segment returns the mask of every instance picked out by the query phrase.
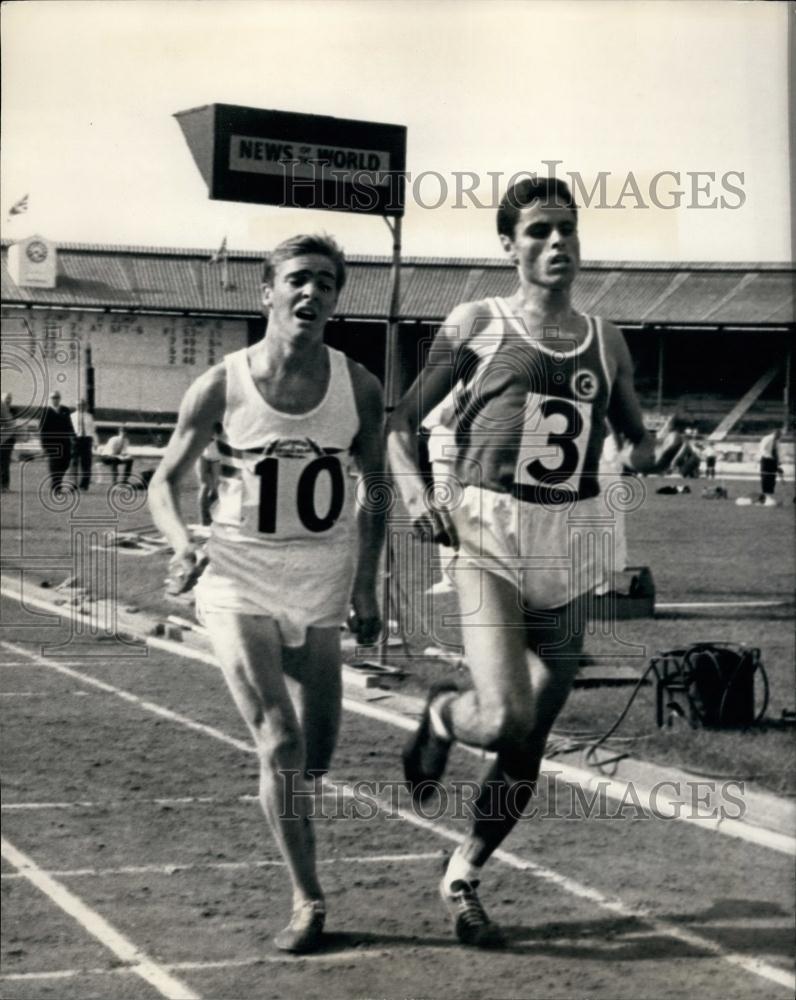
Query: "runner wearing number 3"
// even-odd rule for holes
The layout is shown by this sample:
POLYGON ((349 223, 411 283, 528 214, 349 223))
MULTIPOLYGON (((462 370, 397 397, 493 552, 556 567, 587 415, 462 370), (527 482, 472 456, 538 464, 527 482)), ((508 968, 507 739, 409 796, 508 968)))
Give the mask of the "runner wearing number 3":
POLYGON ((524 178, 506 192, 496 216, 499 238, 519 276, 519 288, 512 296, 472 302, 456 307, 438 332, 426 366, 391 417, 388 440, 391 467, 416 528, 456 550, 450 569, 459 594, 463 639, 473 687, 461 693, 451 685, 432 686, 419 728, 404 749, 404 772, 418 800, 441 779, 453 740, 496 753, 474 802, 469 834, 448 862, 440 890, 461 942, 486 948, 502 945, 504 936, 483 909, 476 892, 483 865, 511 830, 530 799, 549 732, 568 695, 578 666, 583 637, 582 620, 586 595, 603 581, 599 547, 589 544, 589 535, 606 514, 597 473, 607 422, 629 442, 623 463, 645 472, 654 458, 633 386, 630 357, 621 332, 608 322, 575 311, 570 292, 580 264, 576 206, 567 185, 555 179, 524 178), (433 409, 435 447, 448 478, 446 506, 430 509, 417 463, 417 428, 433 409))
POLYGON ((323 343, 323 334, 345 280, 345 259, 332 238, 299 236, 281 243, 266 261, 261 297, 268 320, 266 337, 253 346, 230 354, 196 381, 183 398, 176 429, 149 490, 152 516, 174 549, 173 570, 184 579, 196 578, 204 564, 180 514, 177 486, 213 437, 214 425, 223 425, 215 437, 220 455, 218 498, 206 554, 207 564, 197 583, 197 610, 207 628, 233 699, 252 733, 260 759, 260 801, 293 882, 293 910, 290 922, 274 939, 281 951, 305 952, 318 946, 324 925, 325 904, 317 873, 310 813, 314 780, 329 768, 341 714, 340 628, 352 604, 362 642, 373 642, 381 629, 376 593, 377 566, 384 535, 384 518, 376 501, 383 473, 382 394, 378 381, 361 366, 323 343), (378 489, 357 493, 359 476, 378 489))

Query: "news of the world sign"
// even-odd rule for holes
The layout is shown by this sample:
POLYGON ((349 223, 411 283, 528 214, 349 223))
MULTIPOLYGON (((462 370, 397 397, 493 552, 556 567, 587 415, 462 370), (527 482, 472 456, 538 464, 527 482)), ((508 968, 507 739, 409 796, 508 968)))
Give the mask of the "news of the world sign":
POLYGON ((283 140, 232 134, 230 138, 229 169, 249 173, 285 176, 286 171, 294 177, 316 180, 345 181, 367 177, 370 184, 384 185, 389 181, 390 155, 385 151, 319 144, 297 143, 283 140))

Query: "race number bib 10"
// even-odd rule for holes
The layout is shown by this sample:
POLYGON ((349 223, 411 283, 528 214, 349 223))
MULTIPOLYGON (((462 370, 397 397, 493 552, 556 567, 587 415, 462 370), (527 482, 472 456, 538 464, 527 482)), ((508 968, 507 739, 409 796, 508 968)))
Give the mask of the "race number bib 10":
POLYGON ((334 454, 306 453, 294 446, 291 450, 283 448, 258 460, 248 462, 242 471, 243 485, 243 528, 246 534, 278 540, 318 536, 330 530, 338 521, 345 505, 347 485, 347 476, 339 457, 334 454))
POLYGON ((578 493, 592 422, 592 403, 530 393, 527 397, 522 436, 518 453, 514 484, 523 491, 546 487, 578 493))

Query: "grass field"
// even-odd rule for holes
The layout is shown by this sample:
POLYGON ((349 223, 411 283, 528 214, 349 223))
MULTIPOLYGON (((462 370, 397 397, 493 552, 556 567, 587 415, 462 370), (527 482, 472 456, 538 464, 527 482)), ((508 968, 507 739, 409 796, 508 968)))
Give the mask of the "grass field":
MULTIPOLYGON (((672 763, 706 775, 739 778, 788 795, 796 792, 796 752, 792 726, 782 721, 782 710, 796 708, 793 631, 794 537, 793 485, 778 485, 779 508, 738 507, 731 501, 703 501, 699 482, 690 495, 658 496, 654 491, 661 481, 649 478, 646 500, 627 522, 630 566, 650 566, 655 578, 658 610, 653 618, 620 620, 608 636, 598 624, 586 638, 586 653, 596 663, 627 664, 642 672, 655 652, 705 640, 737 642, 760 647, 770 686, 770 701, 764 721, 752 730, 743 732, 691 730, 684 721, 660 731, 655 724, 654 687, 642 687, 612 746, 643 758, 672 763), (768 606, 752 606, 750 602, 773 602, 768 606), (689 607, 666 608, 671 603, 689 607)), ((147 528, 150 524, 144 493, 112 492, 99 471, 91 491, 72 502, 54 506, 38 493, 45 465, 36 461, 13 465, 12 492, 3 496, 3 571, 55 586, 69 576, 90 576, 77 554, 81 540, 113 531, 147 528)), ((162 589, 167 553, 139 556, 122 551, 93 571, 95 596, 113 596, 126 606, 161 614, 185 609, 166 602, 162 589)), ((467 676, 461 668, 422 655, 429 644, 458 645, 459 629, 439 624, 457 611, 453 594, 428 596, 421 629, 394 655, 412 674, 408 684, 419 688, 441 675, 467 676)), ((579 742, 599 736, 614 722, 632 690, 626 686, 576 689, 560 718, 556 731, 579 742)), ((425 550, 415 564, 405 568, 402 581, 403 617, 408 619, 428 585, 441 574, 430 566, 431 550, 425 550)), ((184 509, 192 521, 196 501, 192 483, 185 491, 184 509)), ((729 483, 732 498, 751 492, 753 483, 729 483)))

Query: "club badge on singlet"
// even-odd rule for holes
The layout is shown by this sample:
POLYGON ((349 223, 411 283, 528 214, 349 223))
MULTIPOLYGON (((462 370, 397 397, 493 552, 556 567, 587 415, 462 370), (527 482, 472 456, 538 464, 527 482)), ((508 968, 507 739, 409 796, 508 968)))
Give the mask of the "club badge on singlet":
POLYGON ((240 530, 249 537, 280 541, 293 538, 316 537, 327 532, 335 526, 344 511, 348 498, 350 474, 342 459, 348 457, 338 449, 327 451, 311 438, 277 437, 263 445, 260 455, 242 454, 239 460, 240 482, 240 530))

